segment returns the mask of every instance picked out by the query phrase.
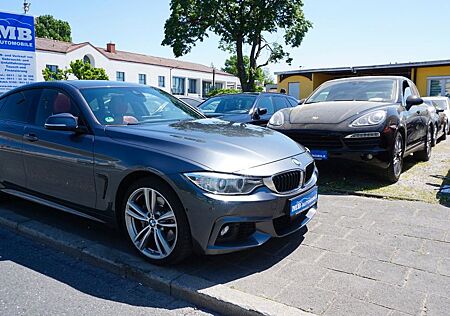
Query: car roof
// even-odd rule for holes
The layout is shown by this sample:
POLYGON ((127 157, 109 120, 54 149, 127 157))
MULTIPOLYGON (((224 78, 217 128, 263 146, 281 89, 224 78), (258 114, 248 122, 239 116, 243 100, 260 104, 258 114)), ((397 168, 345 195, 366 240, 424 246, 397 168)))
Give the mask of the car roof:
POLYGON ((354 81, 361 80, 409 80, 409 79, 403 76, 359 76, 355 77, 352 77, 335 79, 327 81, 325 82, 332 82, 347 81, 351 81, 356 80, 354 81))
POLYGON ((296 99, 295 98, 289 95, 281 93, 269 92, 243 92, 239 93, 225 94, 220 94, 212 97, 210 98, 223 97, 244 96, 251 96, 270 95, 277 95, 292 98, 296 99))

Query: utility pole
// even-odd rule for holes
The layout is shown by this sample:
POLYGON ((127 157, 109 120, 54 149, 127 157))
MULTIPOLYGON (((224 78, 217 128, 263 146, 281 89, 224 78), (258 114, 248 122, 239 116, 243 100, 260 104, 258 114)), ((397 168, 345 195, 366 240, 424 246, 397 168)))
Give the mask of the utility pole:
POLYGON ((216 70, 213 63, 211 65, 213 72, 213 76, 212 81, 213 89, 215 89, 215 80, 216 70))
POLYGON ((26 1, 28 0, 24 0, 23 6, 24 14, 27 14, 30 9, 31 3, 29 2, 26 1))

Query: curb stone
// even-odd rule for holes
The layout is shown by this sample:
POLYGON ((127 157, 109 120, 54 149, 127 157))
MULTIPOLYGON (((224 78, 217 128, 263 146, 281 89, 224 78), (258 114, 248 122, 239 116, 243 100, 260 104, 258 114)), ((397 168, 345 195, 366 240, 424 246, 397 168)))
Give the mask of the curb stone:
POLYGON ((116 249, 112 249, 101 244, 90 241, 71 233, 15 213, 9 210, 0 208, 0 225, 32 239, 64 252, 76 258, 125 277, 133 279, 160 292, 171 295, 175 298, 184 300, 214 312, 226 315, 241 315, 245 316, 264 315, 293 315, 312 316, 315 315, 293 307, 218 284, 176 270, 170 267, 163 267, 152 265, 136 255, 130 254, 116 249))

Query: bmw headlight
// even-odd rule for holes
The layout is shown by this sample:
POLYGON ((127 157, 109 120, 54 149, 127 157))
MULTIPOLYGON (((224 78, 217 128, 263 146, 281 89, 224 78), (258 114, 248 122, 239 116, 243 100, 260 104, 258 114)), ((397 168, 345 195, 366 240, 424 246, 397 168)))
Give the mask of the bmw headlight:
POLYGON ((382 110, 378 110, 380 111, 375 111, 364 115, 360 117, 353 121, 350 125, 351 127, 372 126, 377 125, 385 121, 386 117, 386 111, 382 110))
POLYGON ((216 194, 231 195, 242 195, 251 193, 255 189, 263 184, 262 179, 258 178, 228 174, 205 172, 199 172, 197 173, 188 173, 184 175, 197 186, 205 191, 216 194))
POLYGON ((279 111, 278 111, 270 118, 269 123, 270 125, 275 126, 281 126, 283 125, 285 120, 284 121, 284 116, 283 112, 279 111))

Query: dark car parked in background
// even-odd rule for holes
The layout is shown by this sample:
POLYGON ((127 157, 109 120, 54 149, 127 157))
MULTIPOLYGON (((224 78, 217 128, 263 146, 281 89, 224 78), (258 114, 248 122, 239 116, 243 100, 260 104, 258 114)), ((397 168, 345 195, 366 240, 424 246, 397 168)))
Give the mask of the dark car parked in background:
POLYGON ((436 146, 438 139, 446 140, 449 132, 449 121, 447 116, 445 112, 446 108, 441 105, 437 102, 432 99, 425 98, 424 98, 424 103, 428 105, 428 109, 430 113, 432 119, 433 127, 433 133, 432 146, 436 146))
POLYGON ((199 98, 188 96, 177 96, 180 100, 192 106, 197 107, 202 103, 204 102, 204 100, 199 98))
POLYGON ((281 134, 266 128, 205 118, 201 112, 159 89, 135 84, 105 81, 37 82, 11 91, 0 97, 0 194, 12 195, 106 223, 117 223, 124 228, 127 237, 140 254, 155 263, 173 263, 181 260, 194 251, 207 254, 220 254, 259 246, 272 237, 280 237, 297 231, 309 222, 316 212, 317 202, 317 171, 312 157, 303 147, 281 134))
POLYGON ((414 83, 407 78, 394 76, 382 77, 360 77, 332 80, 323 84, 300 106, 293 109, 287 109, 277 112, 271 119, 268 126, 290 137, 310 149, 313 156, 317 159, 324 159, 343 158, 372 164, 384 168, 386 178, 392 182, 398 181, 403 168, 403 157, 412 153, 421 160, 429 160, 431 153, 431 146, 433 126, 427 107, 423 102, 414 83))
POLYGON ((294 98, 285 94, 271 93, 241 93, 237 94, 231 94, 215 96, 209 99, 199 106, 199 109, 208 117, 220 118, 229 121, 243 123, 249 123, 262 126, 266 126, 271 116, 277 111, 286 108, 294 107, 298 105, 298 101, 294 98))

